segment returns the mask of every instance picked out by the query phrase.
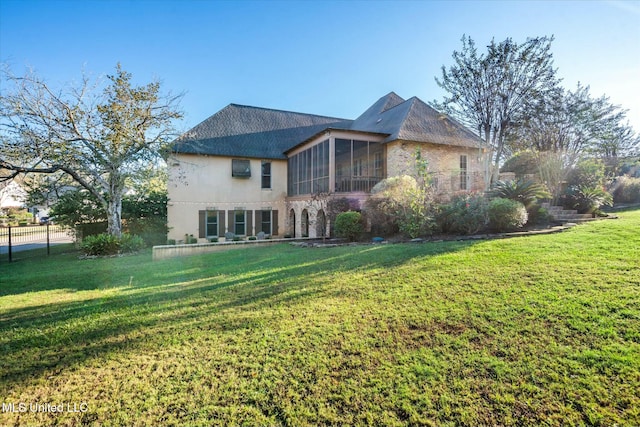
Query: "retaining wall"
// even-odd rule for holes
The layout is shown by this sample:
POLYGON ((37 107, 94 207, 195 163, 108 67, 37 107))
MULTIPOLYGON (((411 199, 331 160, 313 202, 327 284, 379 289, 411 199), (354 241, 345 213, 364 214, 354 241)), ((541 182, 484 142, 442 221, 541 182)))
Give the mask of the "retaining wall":
POLYGON ((296 241, 318 240, 314 238, 299 238, 293 239, 289 238, 287 239, 249 240, 247 241, 235 241, 215 243, 182 244, 178 245, 166 245, 154 246, 152 250, 152 257, 154 261, 169 258, 194 255, 206 253, 217 252, 259 246, 266 246, 283 243, 288 243, 296 241))

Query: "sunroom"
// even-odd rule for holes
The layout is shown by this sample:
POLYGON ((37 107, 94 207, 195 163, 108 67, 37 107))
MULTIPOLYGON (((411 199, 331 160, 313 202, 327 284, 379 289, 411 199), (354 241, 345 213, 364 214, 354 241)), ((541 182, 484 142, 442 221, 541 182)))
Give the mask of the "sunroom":
POLYGON ((331 193, 335 194, 344 193, 360 193, 368 194, 375 185, 385 177, 385 150, 383 142, 384 136, 376 134, 328 131, 326 134, 288 152, 288 196, 292 197, 331 193))

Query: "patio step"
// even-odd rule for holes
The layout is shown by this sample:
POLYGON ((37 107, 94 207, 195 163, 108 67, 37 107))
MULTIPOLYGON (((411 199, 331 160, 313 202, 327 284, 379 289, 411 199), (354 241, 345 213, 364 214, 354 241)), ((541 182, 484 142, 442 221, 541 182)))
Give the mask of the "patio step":
POLYGON ((557 222, 567 223, 570 222, 576 223, 590 221, 595 220, 591 214, 578 214, 577 210, 565 209, 561 206, 552 206, 548 203, 543 203, 541 207, 545 208, 552 219, 557 222))

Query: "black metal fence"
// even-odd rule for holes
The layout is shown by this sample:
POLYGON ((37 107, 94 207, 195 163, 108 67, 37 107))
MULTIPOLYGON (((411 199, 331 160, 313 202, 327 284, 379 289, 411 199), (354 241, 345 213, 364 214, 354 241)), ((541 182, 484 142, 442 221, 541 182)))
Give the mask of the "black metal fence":
POLYGON ((51 246, 66 243, 73 243, 74 239, 72 231, 59 225, 47 224, 43 225, 12 227, 0 227, 0 260, 12 262, 18 257, 49 255, 51 252, 51 246))

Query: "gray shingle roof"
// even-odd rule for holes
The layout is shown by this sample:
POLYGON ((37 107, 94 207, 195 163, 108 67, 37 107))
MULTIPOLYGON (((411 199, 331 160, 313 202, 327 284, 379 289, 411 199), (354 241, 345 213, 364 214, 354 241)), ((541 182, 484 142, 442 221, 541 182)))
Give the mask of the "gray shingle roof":
POLYGON ((330 127, 343 128, 349 128, 351 120, 240 105, 231 104, 188 131, 179 138, 174 145, 174 152, 227 156, 250 157, 278 159, 286 159, 284 152, 291 147, 319 132, 330 127))
POLYGON ((393 92, 380 99, 355 120, 351 120, 322 116, 231 104, 207 119, 180 137, 174 145, 174 152, 186 153, 259 158, 286 159, 285 152, 306 140, 328 129, 339 129, 381 134, 386 136, 385 142, 396 140, 402 140, 478 148, 483 146, 483 141, 464 126, 432 108, 415 96, 406 101, 393 92))
POLYGON ((415 96, 405 101, 396 94, 392 92, 382 98, 352 123, 350 129, 363 131, 380 133, 388 135, 384 142, 399 140, 422 142, 438 144, 479 148, 483 145, 483 141, 464 126, 448 116, 437 111, 415 96))

